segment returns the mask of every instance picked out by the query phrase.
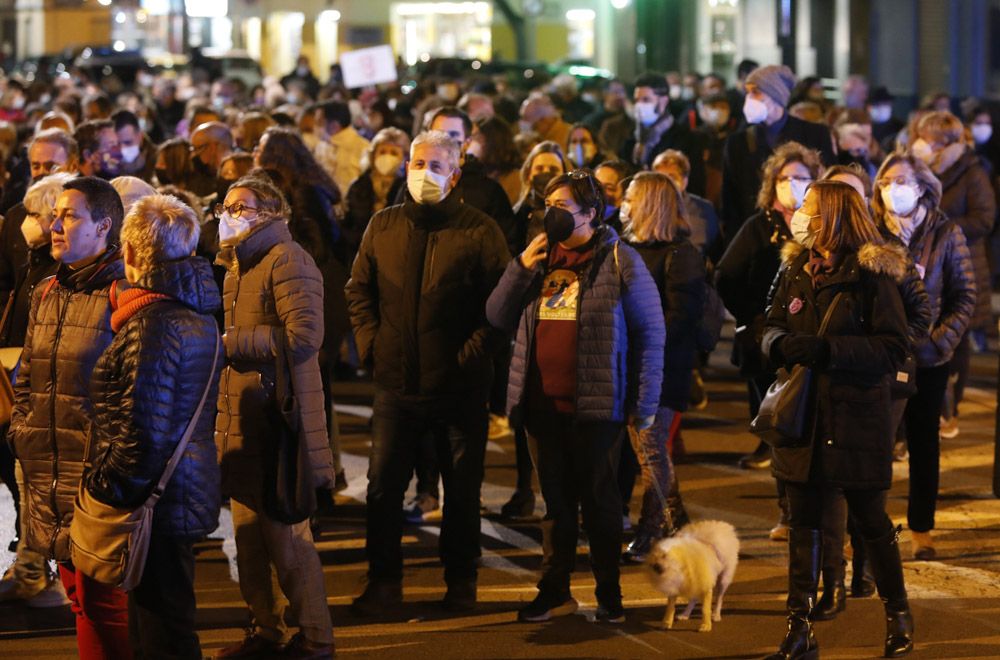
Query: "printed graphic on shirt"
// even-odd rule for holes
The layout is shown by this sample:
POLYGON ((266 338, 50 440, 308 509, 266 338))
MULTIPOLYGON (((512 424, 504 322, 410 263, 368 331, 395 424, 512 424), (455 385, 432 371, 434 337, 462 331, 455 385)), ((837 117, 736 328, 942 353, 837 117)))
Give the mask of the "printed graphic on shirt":
POLYGON ((570 270, 558 269, 547 274, 543 286, 538 314, 539 320, 564 320, 575 321, 577 317, 577 305, 579 289, 577 274, 570 270))

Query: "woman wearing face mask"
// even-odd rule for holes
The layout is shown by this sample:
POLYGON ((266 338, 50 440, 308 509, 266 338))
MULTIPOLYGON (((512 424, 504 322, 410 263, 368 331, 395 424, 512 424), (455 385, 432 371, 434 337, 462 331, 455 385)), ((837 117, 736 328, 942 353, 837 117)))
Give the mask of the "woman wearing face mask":
POLYGON ((351 262, 370 219, 375 213, 392 204, 405 184, 404 165, 410 146, 409 137, 401 130, 394 128, 384 128, 376 134, 369 147, 365 160, 369 165, 349 188, 346 197, 346 210, 343 223, 344 234, 350 250, 349 260, 351 262))
POLYGON ((904 583, 897 533, 884 507, 892 479, 892 430, 890 406, 890 378, 903 364, 907 348, 906 316, 896 280, 905 273, 905 260, 899 252, 886 246, 859 194, 844 182, 822 181, 814 184, 790 222, 796 239, 782 249, 783 265, 764 328, 762 350, 769 360, 788 369, 801 364, 813 370, 802 439, 772 448, 774 475, 785 484, 789 510, 789 569, 786 635, 778 651, 767 660, 817 659, 820 652, 810 624, 816 597, 823 542, 822 519, 834 490, 842 491, 868 551, 886 617, 885 658, 905 655, 913 648, 913 624, 904 583))
POLYGON ((543 219, 545 211, 545 191, 547 184, 557 176, 567 172, 567 163, 559 145, 551 141, 544 141, 535 146, 524 161, 520 171, 522 192, 521 198, 514 207, 517 230, 516 247, 522 250, 533 239, 544 230, 543 219))
POLYGON ((192 163, 190 142, 183 138, 173 138, 161 144, 158 148, 155 163, 155 181, 157 186, 174 185, 186 190, 189 182, 194 173, 192 163))
POLYGON ((521 196, 522 188, 520 169, 523 160, 518 151, 510 125, 502 117, 492 117, 476 122, 478 129, 470 140, 466 153, 472 155, 482 163, 488 176, 498 182, 504 189, 511 204, 515 205, 521 196))
POLYGON ((223 338, 226 364, 221 375, 216 430, 222 474, 222 492, 231 498, 241 590, 251 611, 255 626, 244 640, 220 651, 216 657, 326 657, 322 653, 332 654, 333 634, 326 598, 322 568, 307 520, 289 525, 273 519, 264 504, 269 445, 279 433, 272 421, 282 413, 275 409, 276 347, 283 345, 288 355, 291 383, 298 400, 302 426, 309 451, 314 486, 332 488, 334 476, 328 445, 322 378, 318 359, 324 333, 323 308, 324 285, 322 275, 302 246, 292 238, 288 223, 290 211, 280 191, 267 179, 249 175, 230 187, 224 202, 216 207, 222 248, 216 261, 227 268, 224 291, 225 331, 223 338), (288 629, 282 604, 286 599, 300 630, 283 648, 288 629))
POLYGON ((949 364, 962 342, 975 309, 976 299, 975 273, 964 233, 958 225, 944 214, 939 207, 942 193, 940 181, 920 158, 896 153, 888 157, 879 170, 875 183, 872 201, 873 213, 878 224, 906 246, 922 277, 931 307, 930 333, 913 348, 917 364, 915 395, 907 402, 904 417, 909 454, 910 488, 907 521, 912 532, 914 556, 919 559, 933 559, 935 555, 931 532, 934 527, 938 488, 940 443, 939 422, 949 378, 949 364))
POLYGON ((594 134, 589 126, 582 124, 576 124, 570 129, 565 152, 566 156, 574 167, 581 168, 595 169, 597 165, 604 161, 606 156, 600 152, 594 134))
POLYGON ((570 592, 570 577, 576 556, 579 508, 590 540, 591 566, 596 578, 597 622, 620 623, 624 621, 619 575, 622 520, 616 474, 622 433, 627 423, 640 432, 652 426, 659 405, 665 340, 663 314, 656 286, 640 256, 600 221, 605 198, 592 174, 578 170, 550 181, 545 190, 545 231, 534 238, 518 259, 511 261, 487 304, 487 316, 493 327, 517 333, 508 394, 508 409, 513 421, 525 423, 546 506, 543 530, 545 554, 537 598, 517 613, 520 621, 544 621, 576 611, 577 605, 570 592))
MULTIPOLYGON (((668 176, 654 172, 641 172, 633 178, 626 191, 621 211, 625 239, 641 256, 658 288, 665 318, 666 337, 662 390, 654 424, 643 432, 629 428, 629 437, 641 471, 643 489, 642 508, 634 539, 625 552, 626 561, 641 563, 658 539, 675 534, 688 520, 681 500, 668 450, 680 426, 681 413, 688 408, 693 371, 697 361, 697 335, 705 300, 705 264, 700 251, 688 239, 690 233, 681 192, 668 176)), ((629 494, 623 494, 623 500, 628 502, 629 494)))
MULTIPOLYGON (((726 307, 736 318, 737 333, 734 342, 732 360, 748 383, 750 420, 756 417, 762 398, 775 377, 774 368, 765 361, 760 349, 769 291, 780 266, 780 247, 792 239, 790 225, 793 213, 801 206, 806 188, 822 173, 819 153, 791 141, 778 147, 764 165, 761 188, 757 200, 758 212, 741 225, 716 267, 717 290, 726 307)), ((740 459, 740 465, 745 468, 764 469, 770 465, 770 448, 761 441, 754 452, 740 459)), ((779 504, 782 512, 780 521, 771 531, 771 539, 778 541, 787 539, 787 508, 779 483, 779 504)))
POLYGON ((633 170, 629 164, 621 160, 611 160, 603 162, 595 168, 594 173, 595 178, 600 184, 605 196, 605 209, 603 221, 620 234, 622 230, 622 223, 620 217, 620 208, 624 194, 623 185, 626 179, 632 174, 633 170))
POLYGON ((960 342, 950 366, 950 381, 942 416, 941 436, 952 439, 958 435, 958 407, 963 398, 964 389, 968 376, 971 353, 970 337, 978 349, 985 350, 985 335, 993 321, 990 301, 991 289, 990 268, 987 253, 987 240, 994 227, 996 212, 996 199, 989 176, 974 148, 971 140, 960 120, 948 111, 934 111, 922 117, 916 127, 916 139, 911 146, 911 153, 928 165, 941 183, 940 210, 961 228, 966 238, 971 255, 977 290, 977 304, 965 338, 960 342))

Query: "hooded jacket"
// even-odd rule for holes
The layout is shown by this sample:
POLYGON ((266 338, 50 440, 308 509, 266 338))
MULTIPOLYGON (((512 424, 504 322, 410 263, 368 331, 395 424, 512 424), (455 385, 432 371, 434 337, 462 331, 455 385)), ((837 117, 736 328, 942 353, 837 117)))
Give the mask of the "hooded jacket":
POLYGON ((281 218, 256 225, 235 244, 223 248, 216 261, 227 268, 223 295, 226 362, 220 380, 215 440, 222 472, 223 493, 235 496, 259 496, 264 479, 264 461, 270 458, 269 446, 277 434, 277 404, 275 394, 275 363, 279 342, 284 342, 291 372, 291 385, 299 405, 302 432, 306 439, 316 487, 333 485, 333 471, 318 355, 323 342, 323 279, 312 258, 291 236, 288 226, 281 218))
POLYGON ((26 547, 58 561, 69 560, 69 525, 88 452, 94 417, 88 386, 95 364, 113 338, 110 322, 109 290, 112 283, 125 275, 123 265, 117 251, 108 251, 95 263, 75 271, 62 264, 54 277, 41 282, 34 290, 25 343, 15 387, 15 400, 10 427, 9 440, 24 472, 28 512, 24 526, 26 547))
POLYGON ((210 390, 188 445, 154 511, 153 532, 193 540, 204 536, 216 529, 220 504, 219 471, 213 435, 219 375, 225 357, 220 345, 217 367, 211 370, 216 347, 220 342, 213 316, 222 304, 209 263, 198 256, 158 265, 139 280, 133 287, 171 296, 145 306, 126 321, 95 366, 89 390, 94 407, 93 465, 84 480, 92 496, 110 506, 139 507, 153 491, 193 416, 207 384, 210 390))
MULTIPOLYGON (((581 421, 625 422, 631 416, 643 418, 655 415, 659 406, 663 375, 663 359, 666 336, 660 294, 641 257, 630 247, 621 243, 615 231, 607 226, 599 226, 594 235, 595 251, 589 266, 581 275, 577 317, 578 338, 575 417, 581 421)), ((526 270, 517 259, 512 259, 487 304, 487 316, 495 328, 517 332, 509 379, 507 409, 514 420, 523 419, 526 383, 538 315, 539 297, 544 277, 544 267, 526 270)))
POLYGON ((817 480, 847 489, 886 489, 891 485, 894 430, 891 424, 890 386, 888 377, 901 367, 907 350, 906 318, 897 282, 905 273, 906 265, 898 251, 868 243, 856 253, 845 254, 838 268, 816 288, 808 271, 809 251, 789 249, 767 318, 762 348, 771 362, 788 367, 782 351, 782 342, 792 334, 816 335, 825 314, 838 293, 843 294, 832 315, 824 337, 829 357, 813 366, 813 379, 806 423, 809 434, 802 446, 773 449, 772 469, 777 478, 799 483, 817 480))

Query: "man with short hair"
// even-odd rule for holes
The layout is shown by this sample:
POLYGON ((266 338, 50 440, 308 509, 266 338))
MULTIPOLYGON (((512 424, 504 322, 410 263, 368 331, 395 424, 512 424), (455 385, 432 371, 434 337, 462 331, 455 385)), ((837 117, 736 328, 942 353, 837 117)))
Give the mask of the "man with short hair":
POLYGON ((199 125, 191 135, 191 159, 194 175, 190 180, 189 190, 203 198, 215 192, 218 196, 216 202, 221 202, 225 195, 224 183, 219 179, 219 168, 223 160, 232 153, 234 146, 232 131, 225 123, 212 121, 199 125))
POLYGON ((472 610, 476 601, 477 560, 480 555, 480 493, 487 436, 487 408, 493 355, 507 343, 504 334, 490 327, 485 317, 485 302, 510 258, 503 234, 490 218, 464 202, 454 192, 461 176, 459 145, 446 132, 428 131, 414 139, 407 168, 407 201, 376 213, 365 232, 346 292, 361 361, 374 365, 375 395, 367 504, 368 586, 351 607, 358 615, 372 615, 399 604, 402 597, 401 508, 420 437, 432 434, 443 479, 445 502, 440 547, 448 590, 441 604, 450 611, 472 610))
POLYGON ((562 119, 558 110, 550 97, 544 94, 532 94, 522 103, 519 113, 521 129, 520 133, 532 132, 537 133, 541 140, 550 140, 559 145, 562 150, 567 143, 571 125, 562 119))
POLYGON ((315 130, 320 139, 314 151, 315 158, 336 183, 342 194, 346 194, 351 184, 362 173, 361 162, 362 158, 369 148, 370 142, 362 136, 353 128, 350 110, 345 101, 329 100, 316 105, 314 112, 315 130))
POLYGON ((121 161, 120 146, 113 122, 107 119, 85 121, 77 127, 74 136, 80 150, 80 163, 79 170, 83 176, 94 176, 107 180, 111 179, 118 175, 121 161))
POLYGON ((52 256, 59 264, 56 274, 34 288, 26 338, 15 387, 15 398, 8 439, 23 467, 27 509, 24 544, 31 550, 59 563, 60 576, 76 614, 77 641, 82 657, 111 657, 130 647, 127 620, 127 598, 123 590, 100 583, 75 570, 70 560, 69 529, 74 510, 74 501, 84 469, 88 440, 93 421, 87 386, 96 361, 113 338, 110 320, 109 292, 113 282, 123 277, 124 269, 116 247, 124 213, 120 198, 108 182, 91 176, 68 181, 57 200, 51 227, 52 256))
POLYGON ((131 111, 122 109, 114 113, 111 118, 118 139, 121 157, 119 175, 133 176, 148 182, 152 181, 157 151, 156 146, 148 137, 141 128, 138 117, 131 111))

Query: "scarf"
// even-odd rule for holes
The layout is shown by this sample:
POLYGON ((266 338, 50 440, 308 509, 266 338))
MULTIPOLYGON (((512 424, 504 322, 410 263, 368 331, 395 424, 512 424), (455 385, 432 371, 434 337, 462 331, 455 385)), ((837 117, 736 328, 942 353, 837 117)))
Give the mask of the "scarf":
POLYGON ((161 300, 169 300, 174 298, 168 295, 140 288, 130 288, 119 294, 116 287, 112 287, 111 298, 112 313, 111 318, 111 325, 113 333, 118 333, 128 319, 145 307, 161 300))

